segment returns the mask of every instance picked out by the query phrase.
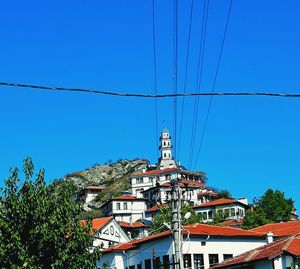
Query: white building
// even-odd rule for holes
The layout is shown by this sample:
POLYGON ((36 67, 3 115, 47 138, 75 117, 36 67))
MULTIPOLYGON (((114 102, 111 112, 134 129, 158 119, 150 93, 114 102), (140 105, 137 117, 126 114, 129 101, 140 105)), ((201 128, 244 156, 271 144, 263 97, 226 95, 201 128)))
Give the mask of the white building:
POLYGON ((161 134, 160 140, 161 144, 159 148, 161 152, 161 156, 158 161, 156 169, 146 170, 141 173, 137 173, 132 175, 131 180, 131 190, 132 194, 138 197, 142 197, 142 192, 156 186, 159 182, 159 184, 163 184, 169 182, 173 179, 180 180, 188 180, 192 181, 197 182, 204 188, 205 184, 204 185, 205 175, 203 172, 195 172, 189 171, 177 165, 172 156, 172 152, 171 137, 168 131, 164 128, 161 134))
POLYGON ((135 196, 128 195, 125 195, 121 196, 112 198, 108 201, 100 206, 101 210, 104 216, 114 216, 114 218, 118 221, 123 221, 131 223, 133 223, 144 218, 144 213, 147 207, 146 203, 147 199, 143 198, 138 198, 135 196))
POLYGON ((299 268, 300 264, 300 235, 295 235, 286 238, 277 240, 273 242, 270 239, 270 243, 261 247, 252 250, 242 254, 232 259, 230 259, 214 266, 213 269, 221 269, 225 268, 232 269, 230 268, 239 269, 251 268, 254 269, 280 269, 299 268))
MULTIPOLYGON (((92 233, 94 238, 93 245, 94 247, 99 246, 103 249, 122 243, 128 242, 130 239, 113 217, 106 217, 102 218, 93 219, 92 224, 91 235, 92 233)), ((82 222, 85 223, 85 221, 82 222)))
POLYGON ((162 170, 171 168, 175 168, 178 166, 177 165, 173 157, 172 156, 172 152, 171 137, 167 129, 165 127, 162 131, 160 138, 161 145, 160 145, 159 149, 161 153, 161 157, 159 159, 158 166, 160 170, 162 170))
POLYGON ((196 213, 201 214, 202 216, 203 222, 212 221, 215 214, 217 213, 221 214, 227 219, 239 220, 245 216, 245 212, 249 207, 247 204, 243 203, 238 200, 229 199, 221 198, 207 203, 198 205, 193 207, 196 213))
MULTIPOLYGON (((197 269, 207 269, 213 265, 252 249, 266 244, 266 238, 262 234, 235 228, 223 227, 199 224, 184 227, 184 239, 182 247, 184 268, 197 269)), ((111 268, 123 269, 127 268, 132 269, 149 269, 161 268, 168 268, 172 262, 172 256, 174 252, 173 245, 172 235, 171 231, 166 231, 161 233, 137 240, 135 240, 106 249, 102 252, 102 256, 97 263, 98 269, 105 263, 111 268)))
POLYGON ((76 193, 76 200, 82 202, 84 203, 82 204, 87 204, 95 199, 106 187, 104 186, 87 186, 76 193))

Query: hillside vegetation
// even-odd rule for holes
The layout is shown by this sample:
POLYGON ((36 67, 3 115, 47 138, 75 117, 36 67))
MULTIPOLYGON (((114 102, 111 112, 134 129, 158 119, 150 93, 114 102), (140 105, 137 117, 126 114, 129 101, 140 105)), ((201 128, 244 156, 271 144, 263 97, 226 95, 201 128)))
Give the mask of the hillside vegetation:
POLYGON ((149 161, 144 159, 136 159, 132 160, 119 160, 113 163, 109 161, 102 165, 98 164, 84 170, 71 173, 63 177, 63 181, 65 180, 73 182, 77 189, 79 190, 87 186, 93 185, 100 186, 105 186, 108 188, 103 191, 93 205, 97 206, 112 197, 120 195, 122 191, 130 189, 130 176, 135 172, 141 171, 149 165, 149 161))

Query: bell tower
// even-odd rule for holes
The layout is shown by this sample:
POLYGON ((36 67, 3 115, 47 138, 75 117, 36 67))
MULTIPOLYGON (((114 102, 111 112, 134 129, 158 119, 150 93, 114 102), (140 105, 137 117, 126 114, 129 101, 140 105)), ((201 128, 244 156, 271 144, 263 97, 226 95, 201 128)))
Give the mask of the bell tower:
POLYGON ((159 166, 159 169, 163 170, 164 169, 171 168, 175 168, 177 167, 175 162, 172 156, 172 152, 171 137, 168 130, 165 127, 162 131, 160 138, 160 144, 161 142, 159 149, 161 153, 161 157, 160 157, 158 162, 159 166))

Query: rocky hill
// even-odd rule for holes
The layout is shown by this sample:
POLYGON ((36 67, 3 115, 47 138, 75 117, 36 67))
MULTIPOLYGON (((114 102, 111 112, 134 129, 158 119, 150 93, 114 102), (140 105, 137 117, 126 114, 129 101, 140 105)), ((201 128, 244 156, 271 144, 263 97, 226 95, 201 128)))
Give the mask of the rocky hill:
POLYGON ((130 177, 133 172, 141 171, 149 165, 149 161, 144 159, 135 159, 133 160, 119 160, 115 162, 108 162, 102 165, 98 164, 91 167, 82 171, 74 172, 67 175, 62 178, 62 180, 68 180, 73 182, 78 189, 81 189, 87 186, 92 185, 98 185, 105 186, 108 188, 102 192, 96 202, 99 203, 103 202, 113 196, 118 196, 121 192, 130 188, 130 177))

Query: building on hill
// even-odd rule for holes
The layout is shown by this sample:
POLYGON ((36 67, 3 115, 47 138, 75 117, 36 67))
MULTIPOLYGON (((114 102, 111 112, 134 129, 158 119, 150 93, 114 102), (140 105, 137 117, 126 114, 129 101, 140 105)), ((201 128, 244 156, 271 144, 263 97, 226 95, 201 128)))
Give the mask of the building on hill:
POLYGON ((150 226, 140 221, 134 222, 135 223, 130 223, 122 221, 118 221, 119 224, 126 233, 130 239, 133 239, 140 238, 148 236, 148 231, 150 228, 150 226))
POLYGON ((75 199, 77 202, 81 202, 85 205, 89 204, 92 201, 104 190, 107 188, 104 186, 97 186, 91 185, 82 189, 75 193, 75 199))
POLYGON ((227 219, 237 220, 238 221, 245 216, 245 212, 249 207, 248 205, 238 200, 219 198, 221 199, 214 200, 210 202, 194 206, 193 208, 195 212, 202 215, 203 222, 205 222, 212 221, 216 213, 219 213, 227 219))
MULTIPOLYGON (((197 269, 207 269, 217 263, 236 256, 244 252, 266 244, 266 237, 262 234, 235 228, 214 226, 201 224, 184 226, 183 233, 184 240, 182 245, 183 257, 183 261, 184 268, 197 269)), ((172 237, 172 232, 169 230, 160 233, 114 246, 103 251, 100 260, 96 263, 99 269, 106 263, 110 268, 126 269, 125 268, 137 269, 141 268, 145 269, 158 268, 174 268, 169 264, 172 263, 172 258, 174 247, 172 237)))
POLYGON ((169 133, 165 127, 161 133, 160 140, 161 144, 159 148, 161 152, 161 156, 158 160, 158 163, 155 170, 152 165, 151 169, 145 170, 141 173, 136 173, 132 175, 131 180, 131 187, 132 195, 136 195, 138 197, 142 197, 142 192, 151 188, 155 187, 159 184, 161 185, 169 182, 172 180, 176 180, 180 181, 186 180, 195 182, 200 184, 198 188, 204 188, 206 178, 204 172, 196 172, 190 171, 178 165, 172 156, 172 152, 171 137, 169 133))
POLYGON ((121 196, 112 198, 103 204, 102 204, 100 208, 104 216, 114 216, 114 218, 118 221, 123 221, 131 223, 133 223, 144 218, 144 213, 147 207, 146 202, 147 204, 147 199, 143 198, 137 198, 136 196, 128 195, 125 195, 121 196))
MULTIPOLYGON (((93 234, 94 241, 93 242, 93 246, 98 247, 100 246, 103 249, 105 249, 112 246, 130 241, 129 237, 127 235, 113 217, 111 216, 112 217, 108 217, 93 219, 92 222, 92 227, 90 233, 93 234)), ((84 222, 85 224, 85 221, 81 221, 84 222)))
POLYGON ((275 237, 284 237, 293 235, 300 234, 300 222, 299 220, 297 221, 293 221, 277 223, 268 224, 254 228, 250 231, 258 232, 266 234, 269 232, 271 232, 273 233, 275 237))
POLYGON ((243 269, 247 268, 258 269, 280 269, 299 268, 300 246, 300 234, 274 241, 271 240, 269 244, 260 247, 249 251, 231 259, 229 259, 212 267, 214 269, 234 269, 243 269))

